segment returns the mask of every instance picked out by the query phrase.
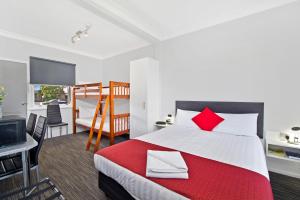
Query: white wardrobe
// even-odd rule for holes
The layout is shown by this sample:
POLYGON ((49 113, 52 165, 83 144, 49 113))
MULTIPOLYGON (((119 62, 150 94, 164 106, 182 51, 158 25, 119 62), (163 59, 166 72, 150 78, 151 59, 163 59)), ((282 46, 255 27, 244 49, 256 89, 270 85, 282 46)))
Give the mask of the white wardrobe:
POLYGON ((159 120, 160 114, 160 89, 159 66, 159 62, 152 58, 145 58, 139 59, 130 62, 130 120, 130 138, 134 138, 153 131, 155 128, 154 123, 159 120))

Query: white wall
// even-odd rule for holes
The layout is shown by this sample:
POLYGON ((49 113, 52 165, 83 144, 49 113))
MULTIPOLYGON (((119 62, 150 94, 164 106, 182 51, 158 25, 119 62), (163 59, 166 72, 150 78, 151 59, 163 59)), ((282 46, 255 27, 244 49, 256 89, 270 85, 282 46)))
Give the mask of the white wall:
POLYGON ((128 66, 130 60, 140 56, 147 56, 154 57, 160 61, 161 76, 162 82, 162 116, 175 111, 175 100, 204 100, 227 101, 260 101, 265 102, 265 130, 281 130, 300 123, 300 96, 299 89, 300 57, 300 2, 285 6, 222 24, 190 34, 162 42, 150 52, 145 52, 145 48, 108 59, 103 61, 105 79, 128 80, 129 70, 128 66))
MULTIPOLYGON (((150 46, 149 46, 147 47, 146 47, 123 54, 106 59, 103 60, 103 73, 103 81, 104 85, 108 85, 110 80, 111 81, 115 81, 128 82, 130 81, 130 66, 129 61, 134 60, 145 57, 153 57, 154 53, 154 47, 150 46)), ((129 112, 129 102, 128 100, 124 100, 116 99, 115 104, 115 113, 125 113, 129 112)))
POLYGON ((163 42, 158 49, 159 59, 161 63, 162 91, 162 113, 165 114, 174 111, 174 100, 205 100, 228 101, 260 101, 265 102, 265 129, 281 130, 300 123, 300 101, 299 84, 300 62, 300 2, 275 9, 266 12, 219 25, 194 33, 163 42))
MULTIPOLYGON (((55 60, 76 64, 76 83, 85 82, 98 82, 102 80, 103 76, 102 65, 102 61, 97 59, 92 58, 79 55, 72 53, 42 46, 13 39, 7 38, 0 36, 0 59, 4 59, 26 63, 28 64, 29 60, 29 56, 33 56, 55 60)), ((72 113, 71 106, 62 106, 61 110, 63 121, 69 123, 69 133, 72 133, 72 113)), ((29 85, 28 90, 28 102, 29 108, 28 113, 33 112, 37 114, 46 116, 46 108, 32 108, 32 105, 30 105, 33 101, 31 98, 31 88, 29 85)), ((54 130, 53 135, 57 137, 59 133, 58 130, 54 130)), ((63 130, 64 135, 66 130, 63 130)), ((29 74, 28 76, 28 83, 29 81, 29 74)))
POLYGON ((103 61, 103 75, 104 73, 103 80, 106 85, 110 80, 117 81, 122 81, 129 82, 130 70, 130 65, 129 63, 130 61, 145 57, 153 57, 154 55, 154 48, 153 46, 150 46, 135 50, 128 53, 122 54, 111 58, 105 59, 103 61))

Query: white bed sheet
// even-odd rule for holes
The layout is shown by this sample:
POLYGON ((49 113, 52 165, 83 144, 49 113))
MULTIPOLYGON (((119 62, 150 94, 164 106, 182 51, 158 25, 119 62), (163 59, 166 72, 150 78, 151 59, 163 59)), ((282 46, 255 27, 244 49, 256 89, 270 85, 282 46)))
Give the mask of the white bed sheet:
MULTIPOLYGON (((263 147, 259 137, 236 136, 234 135, 214 132, 210 133, 203 131, 182 126, 173 125, 155 132, 136 138, 136 139, 150 143, 170 148, 206 158, 229 164, 241 167, 261 174, 269 179, 266 163, 263 147)), ((183 196, 165 188, 126 169, 99 155, 95 154, 94 157, 95 167, 101 172, 117 181, 120 184, 133 196, 137 199, 186 199, 183 196)))
MULTIPOLYGON (((91 127, 92 125, 93 118, 91 117, 85 117, 81 118, 77 118, 76 120, 76 124, 79 124, 87 127, 91 127)), ((108 132, 109 132, 110 128, 109 117, 106 117, 106 119, 104 123, 103 130, 103 131, 108 132)), ((98 117, 97 118, 95 126, 96 129, 100 129, 101 117, 102 116, 98 117)))

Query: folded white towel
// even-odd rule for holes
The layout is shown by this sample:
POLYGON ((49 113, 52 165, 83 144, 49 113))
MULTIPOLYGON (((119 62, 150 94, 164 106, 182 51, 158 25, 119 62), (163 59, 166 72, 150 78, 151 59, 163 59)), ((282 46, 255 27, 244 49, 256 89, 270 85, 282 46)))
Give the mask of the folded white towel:
POLYGON ((188 169, 185 162, 182 157, 179 151, 158 151, 148 150, 147 153, 147 169, 152 171, 155 172, 179 172, 177 173, 187 172, 188 169))
POLYGON ((183 173, 160 173, 148 171, 147 170, 146 175, 147 177, 160 178, 171 178, 184 179, 188 179, 188 174, 187 172, 183 173))
POLYGON ((185 162, 182 157, 180 153, 181 152, 173 151, 158 151, 148 150, 147 155, 147 169, 146 176, 152 177, 165 178, 188 178, 188 172, 187 174, 188 169, 185 162))

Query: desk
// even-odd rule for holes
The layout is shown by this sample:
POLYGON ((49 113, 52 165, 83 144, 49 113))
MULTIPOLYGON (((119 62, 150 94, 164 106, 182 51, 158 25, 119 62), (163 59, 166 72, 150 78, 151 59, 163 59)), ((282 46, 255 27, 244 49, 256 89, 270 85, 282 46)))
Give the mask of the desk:
POLYGON ((30 171, 29 167, 28 151, 33 148, 37 146, 38 144, 28 133, 27 135, 27 141, 23 143, 17 144, 12 145, 1 148, 0 149, 0 157, 18 153, 22 153, 22 161, 23 171, 24 187, 28 187, 30 183, 30 171))

